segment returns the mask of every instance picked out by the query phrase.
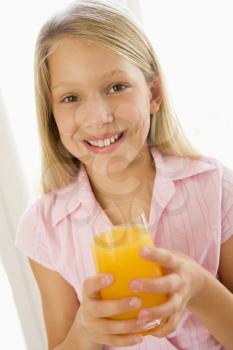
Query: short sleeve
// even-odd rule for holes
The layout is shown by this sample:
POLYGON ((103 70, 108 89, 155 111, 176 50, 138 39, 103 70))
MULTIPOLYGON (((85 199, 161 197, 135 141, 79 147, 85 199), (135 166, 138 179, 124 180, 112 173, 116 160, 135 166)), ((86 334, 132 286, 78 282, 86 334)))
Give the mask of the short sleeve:
POLYGON ((28 207, 21 217, 17 229, 15 243, 15 247, 20 250, 23 254, 39 263, 44 266, 52 270, 55 270, 54 265, 52 262, 51 257, 47 236, 45 236, 49 233, 45 231, 45 227, 42 223, 42 219, 38 207, 38 202, 34 202, 29 208, 28 207))
POLYGON ((233 170, 223 165, 222 168, 222 192, 221 213, 221 232, 222 234, 221 243, 225 242, 233 233, 233 170))

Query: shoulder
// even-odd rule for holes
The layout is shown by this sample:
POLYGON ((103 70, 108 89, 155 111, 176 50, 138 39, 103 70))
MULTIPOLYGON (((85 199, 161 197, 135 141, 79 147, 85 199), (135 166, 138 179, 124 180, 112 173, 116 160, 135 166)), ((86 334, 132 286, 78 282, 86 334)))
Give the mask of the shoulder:
POLYGON ((159 176, 166 179, 175 180, 182 180, 187 181, 190 177, 192 181, 197 181, 200 179, 208 177, 207 175, 218 174, 218 176, 221 176, 222 169, 222 165, 220 161, 215 158, 203 155, 197 158, 184 156, 172 155, 163 153, 156 147, 152 147, 151 150, 153 156, 156 164, 156 171, 159 176))
POLYGON ((70 185, 60 190, 51 192, 35 199, 26 207, 21 216, 16 229, 16 233, 14 245, 27 256, 31 258, 35 261, 53 270, 57 268, 58 264, 54 257, 54 253, 60 245, 59 242, 60 237, 54 226, 54 220, 60 216, 58 216, 60 203, 60 211, 64 198, 66 203, 70 197, 68 189, 72 187, 70 185))
POLYGON ((207 186, 203 187, 203 193, 206 192, 206 187, 212 188, 213 195, 210 197, 212 205, 213 206, 218 202, 219 211, 221 223, 221 243, 226 241, 232 236, 233 228, 233 169, 225 164, 220 160, 215 158, 205 157, 205 161, 216 166, 215 174, 211 174, 206 182, 207 186))
MULTIPOLYGON (((177 169, 177 170, 172 177, 173 180, 182 180, 180 181, 191 185, 193 190, 197 190, 198 187, 203 196, 207 196, 211 200, 217 200, 225 208, 227 203, 233 195, 233 169, 225 165, 224 162, 217 158, 212 157, 203 155, 203 156, 198 158, 184 157, 171 156, 172 163, 177 169), (197 187, 191 184, 196 184, 197 187)), ((168 162, 171 163, 170 157, 168 162)))
POLYGON ((42 222, 45 218, 45 213, 49 211, 49 208, 52 208, 54 200, 54 193, 50 193, 35 199, 28 204, 24 210, 20 218, 19 224, 22 225, 31 225, 35 226, 42 222))
POLYGON ((33 221, 34 225, 40 224, 47 227, 47 228, 51 227, 61 218, 69 214, 69 212, 78 206, 80 201, 80 194, 83 187, 83 181, 80 181, 80 176, 77 179, 66 186, 62 188, 52 191, 37 198, 30 202, 23 212, 20 219, 20 223, 28 224, 30 225, 33 221))
MULTIPOLYGON (((199 159, 197 159, 187 158, 187 167, 189 168, 193 167, 198 169, 199 170, 204 170, 203 173, 207 172, 207 173, 210 177, 214 175, 218 178, 221 183, 222 184, 227 181, 233 183, 233 169, 232 169, 224 164, 220 159, 212 157, 207 156, 203 156, 199 159)), ((202 171, 199 172, 202 173, 202 171)))
MULTIPOLYGON (((233 168, 230 167, 224 164, 224 162, 216 158, 212 157, 209 157, 205 156, 207 157, 202 157, 201 163, 202 161, 202 163, 212 167, 211 169, 210 167, 206 173, 205 179, 203 183, 209 184, 215 191, 219 193, 221 200, 222 205, 225 207, 227 201, 230 200, 232 203, 233 191, 233 168)), ((194 160, 190 160, 190 162, 197 162, 194 160)), ((198 181, 202 181, 200 176, 198 181)))
POLYGON ((233 194, 233 166, 232 168, 226 165, 225 164, 224 162, 216 158, 207 157, 203 157, 203 161, 210 163, 208 164, 212 164, 215 166, 215 170, 218 175, 221 182, 222 188, 223 188, 230 191, 231 194, 233 194))

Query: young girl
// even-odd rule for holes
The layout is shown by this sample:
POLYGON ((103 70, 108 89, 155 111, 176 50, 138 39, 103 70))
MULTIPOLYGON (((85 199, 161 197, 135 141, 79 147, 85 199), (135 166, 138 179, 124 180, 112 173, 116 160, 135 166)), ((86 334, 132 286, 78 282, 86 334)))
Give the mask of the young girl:
POLYGON ((42 196, 29 207, 21 218, 17 232, 16 245, 28 258, 40 291, 49 349, 73 350, 125 349, 131 345, 133 350, 172 349, 206 350, 233 349, 233 276, 231 272, 233 261, 233 172, 216 159, 204 157, 193 148, 185 137, 168 101, 160 66, 150 43, 132 15, 125 9, 117 4, 105 1, 83 0, 75 3, 49 20, 42 28, 38 37, 35 56, 35 86, 38 121, 42 150, 42 196), (112 320, 110 316, 140 308, 140 298, 125 297, 119 300, 100 300, 100 290, 114 283, 114 275, 96 274, 91 251, 92 221, 97 212, 105 220, 103 209, 120 204, 141 206, 156 247, 139 253, 146 260, 159 262, 167 272, 163 277, 155 279, 136 279, 129 284, 129 288, 140 293, 166 293, 169 297, 167 301, 159 306, 139 310, 138 317, 127 320, 112 320), (147 323, 159 318, 165 320, 163 327, 146 336, 140 335, 147 323))

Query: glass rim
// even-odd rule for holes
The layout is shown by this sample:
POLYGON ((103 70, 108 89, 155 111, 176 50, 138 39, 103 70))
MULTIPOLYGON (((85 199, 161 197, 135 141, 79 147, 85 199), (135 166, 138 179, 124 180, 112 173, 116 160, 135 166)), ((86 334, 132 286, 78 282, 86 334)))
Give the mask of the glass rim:
MULTIPOLYGON (((110 225, 109 224, 105 230, 104 228, 104 232, 107 231, 109 230, 107 229, 112 229, 113 227, 115 228, 120 227, 127 228, 131 226, 131 224, 130 223, 126 223, 124 224, 110 225)), ((137 224, 134 226, 139 227, 145 227, 145 225, 143 224, 137 224)), ((102 233, 103 232, 99 232, 95 234, 97 234, 97 235, 102 233)))
POLYGON ((126 207, 131 209, 132 207, 135 208, 139 209, 139 212, 141 212, 132 219, 127 222, 122 224, 114 225, 115 226, 126 226, 130 225, 131 222, 138 220, 138 218, 142 217, 143 222, 145 218, 145 222, 146 220, 145 214, 143 209, 141 209, 143 208, 136 205, 130 205, 124 204, 126 205, 122 204, 124 205, 115 206, 105 209, 102 210, 105 212, 106 212, 112 209, 117 209, 122 207, 126 207))
POLYGON ((144 227, 148 229, 148 225, 145 213, 142 207, 136 205, 132 205, 130 206, 126 204, 125 204, 118 206, 114 206, 104 209, 99 208, 98 213, 94 216, 92 226, 93 224, 93 235, 95 236, 104 231, 109 231, 113 229, 114 228, 118 228, 122 229, 123 228, 128 229, 132 226, 136 226, 140 228, 144 227), (111 219, 108 218, 108 222, 103 223, 103 225, 101 225, 101 230, 98 226, 98 229, 95 228, 95 223, 97 219, 101 213, 101 210, 108 217, 107 213, 111 210, 116 210, 120 211, 120 208, 124 208, 125 207, 126 207, 132 210, 131 211, 135 208, 137 209, 136 214, 136 215, 131 218, 127 219, 127 215, 120 213, 121 217, 120 223, 118 223, 114 224, 111 219))

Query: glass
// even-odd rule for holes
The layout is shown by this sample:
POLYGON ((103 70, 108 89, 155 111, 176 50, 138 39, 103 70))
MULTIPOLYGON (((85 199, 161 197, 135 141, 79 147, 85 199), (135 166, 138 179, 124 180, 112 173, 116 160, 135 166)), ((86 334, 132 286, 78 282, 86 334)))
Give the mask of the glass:
MULTIPOLYGON (((163 294, 149 294, 132 291, 128 286, 130 281, 135 278, 155 278, 163 275, 162 267, 157 263, 149 261, 142 258, 139 253, 140 248, 144 246, 154 246, 152 238, 147 226, 145 216, 143 210, 136 206, 122 205, 118 207, 114 206, 103 211, 105 217, 104 220, 101 212, 97 214, 93 221, 93 230, 92 251, 95 263, 97 273, 111 273, 114 277, 114 283, 109 287, 102 289, 100 294, 103 299, 117 299, 129 296, 136 296, 142 299, 142 304, 140 308, 124 313, 113 315, 110 319, 127 319, 137 317, 138 312, 143 308, 159 305, 167 300, 167 295, 163 294)), ((152 322, 148 323, 145 331, 140 333, 144 335, 149 334, 162 325, 163 321, 159 320, 155 320, 152 322)))

